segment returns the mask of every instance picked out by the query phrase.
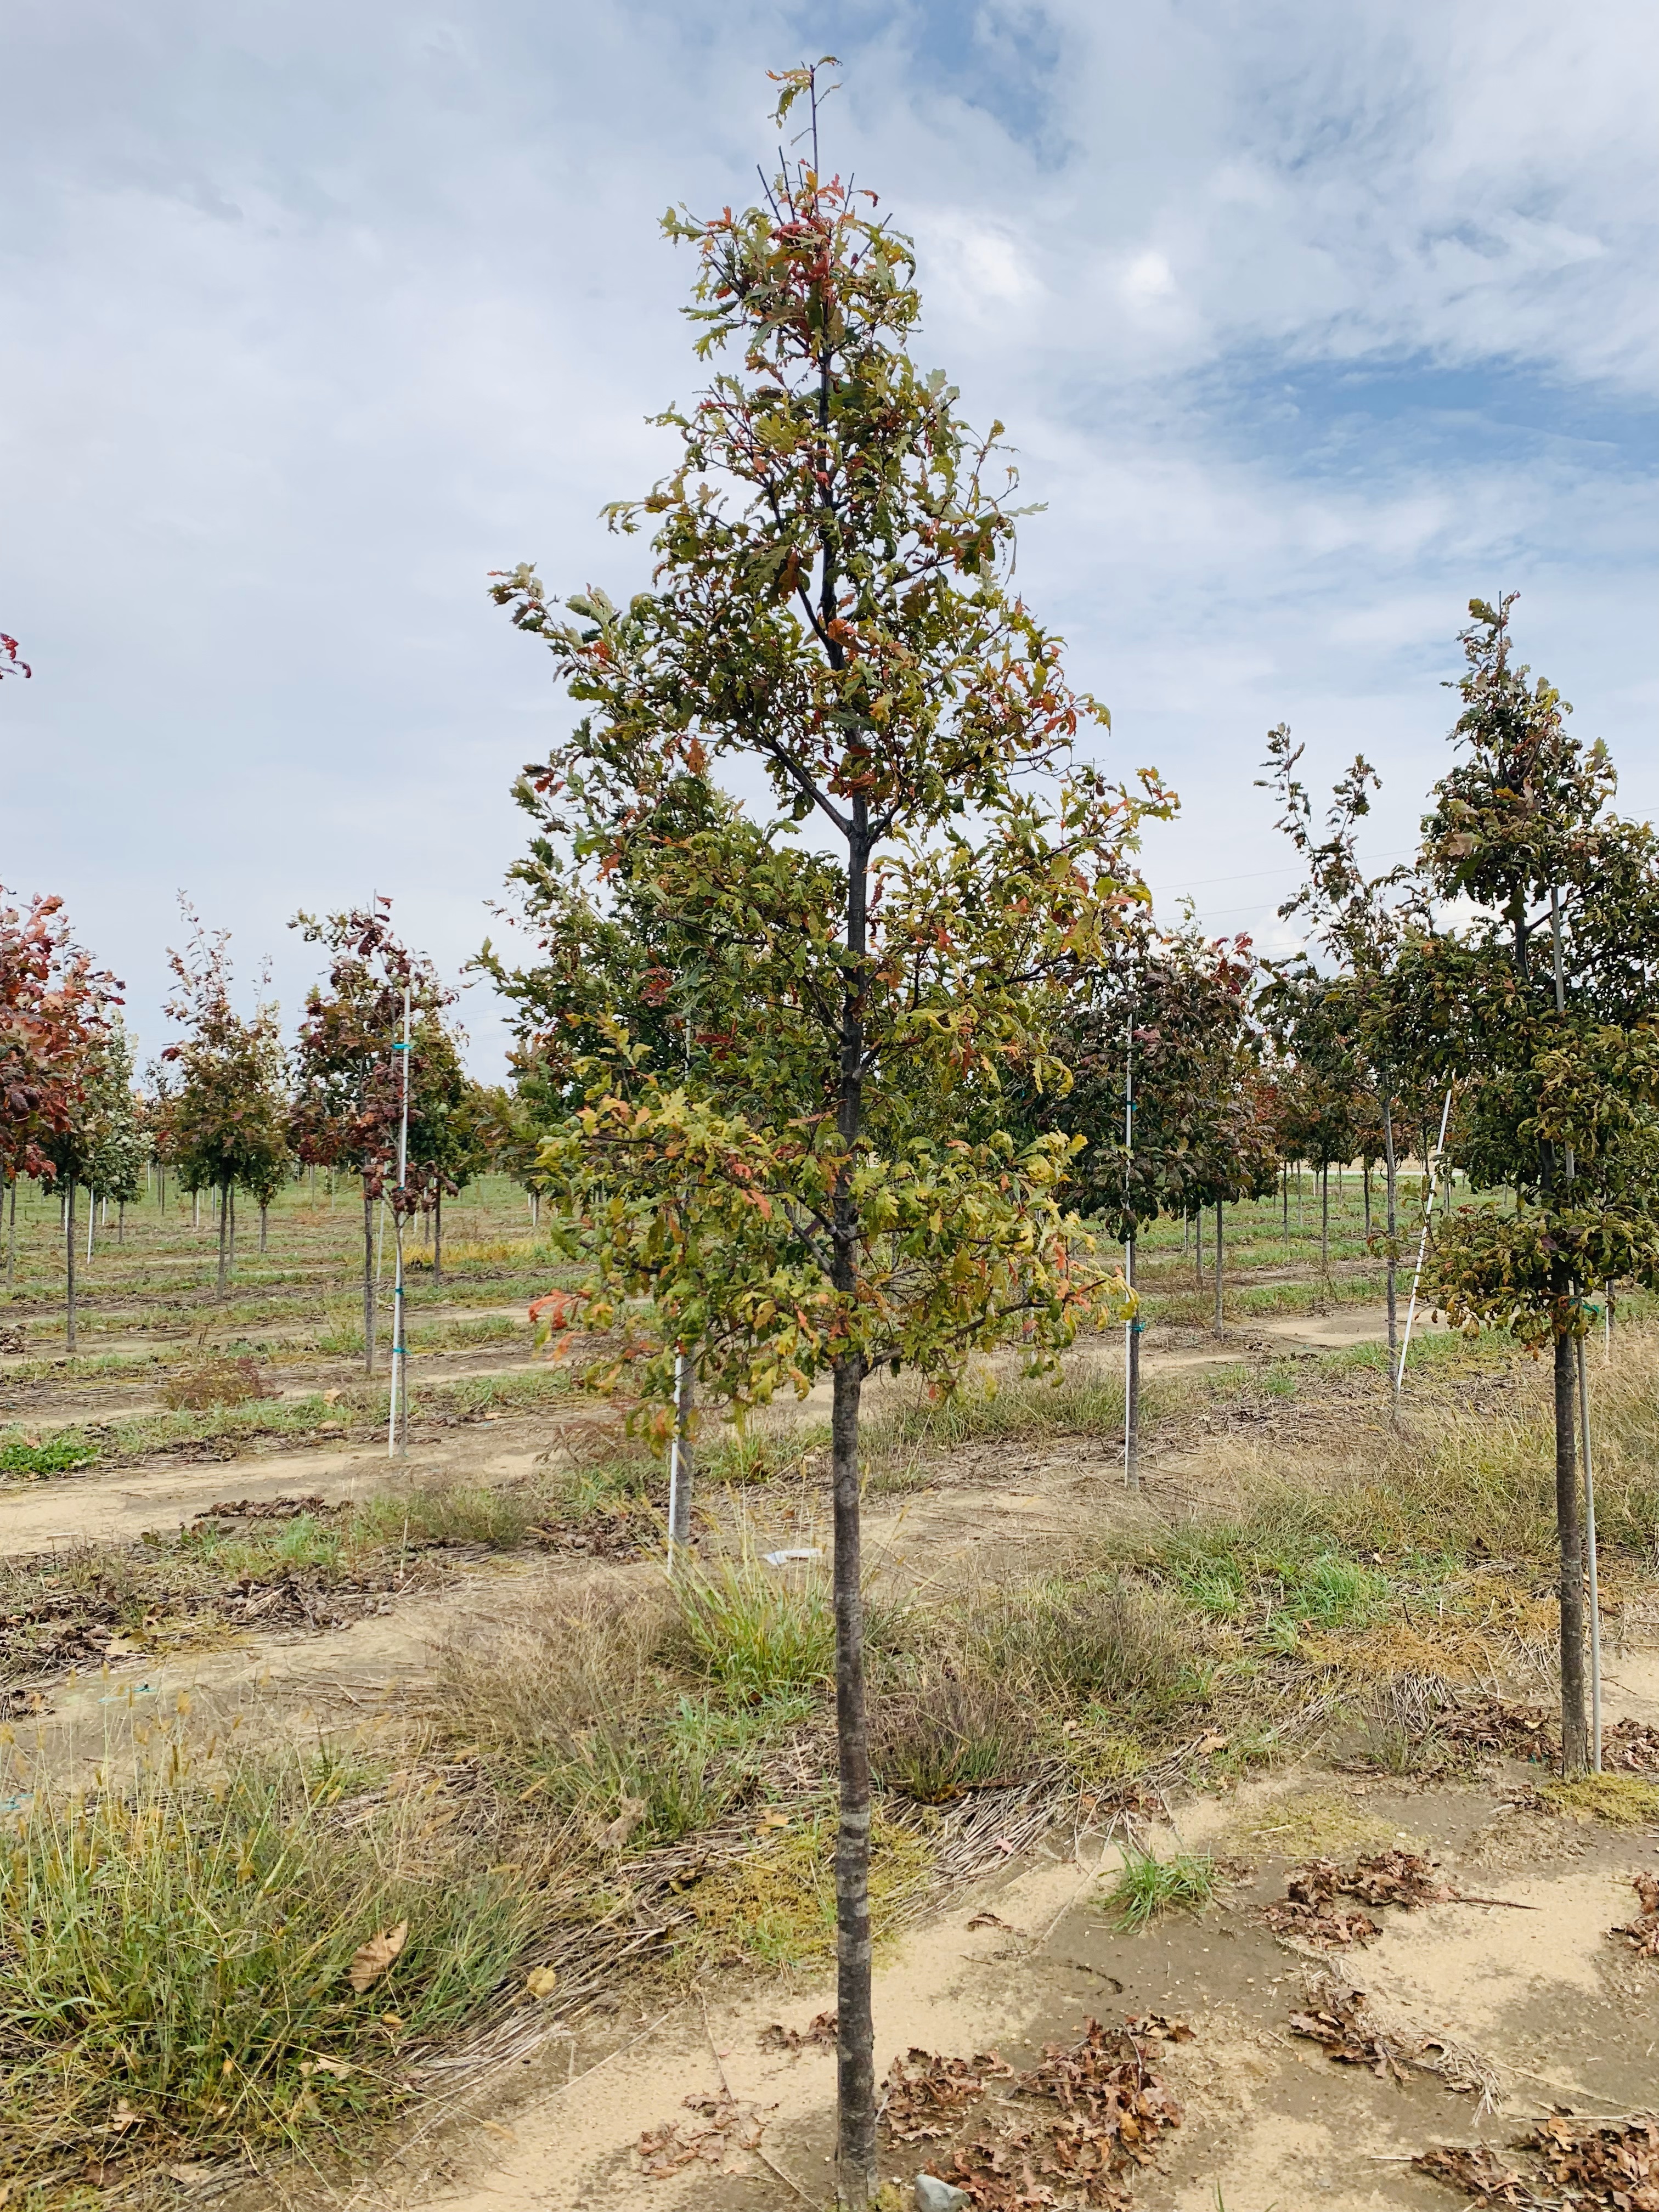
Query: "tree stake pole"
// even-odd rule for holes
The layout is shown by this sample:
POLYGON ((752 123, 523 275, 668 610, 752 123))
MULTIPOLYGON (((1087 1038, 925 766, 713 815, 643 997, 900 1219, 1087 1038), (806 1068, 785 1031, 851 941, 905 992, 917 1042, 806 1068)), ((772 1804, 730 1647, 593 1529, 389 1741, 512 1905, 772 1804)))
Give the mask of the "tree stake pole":
POLYGON ((1394 1382, 1394 1399, 1398 1406, 1419 1297, 1420 1279, 1426 1255, 1426 1244, 1432 1217, 1433 1179, 1434 1166, 1444 1145, 1453 1093, 1449 1087, 1443 1107, 1437 1140, 1432 1154, 1425 1165, 1425 1194, 1423 1220, 1408 1310, 1394 1382))

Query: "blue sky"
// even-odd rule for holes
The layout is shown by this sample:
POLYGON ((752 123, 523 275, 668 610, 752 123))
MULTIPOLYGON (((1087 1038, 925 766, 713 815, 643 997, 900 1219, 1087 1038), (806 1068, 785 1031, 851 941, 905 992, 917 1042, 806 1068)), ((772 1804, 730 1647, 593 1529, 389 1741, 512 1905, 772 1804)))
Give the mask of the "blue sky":
MULTIPOLYGON (((635 584, 643 550, 606 538, 598 508, 648 483, 667 451, 645 417, 696 382, 678 309, 689 268, 656 231, 664 205, 748 199, 771 146, 764 70, 833 49, 845 84, 826 114, 830 157, 878 189, 920 244, 926 364, 947 368, 975 417, 1005 419, 1039 514, 1022 538, 1020 580, 1113 714, 1112 764, 1158 763, 1185 802, 1145 854, 1157 890, 1269 940, 1285 873, 1255 775, 1267 726, 1289 719, 1322 784, 1363 746, 1386 777, 1370 849, 1401 853, 1443 753, 1455 635, 1469 593, 1518 588, 1521 647, 1613 745, 1632 811, 1659 810, 1654 725, 1656 17, 1638 5, 1251 4, 781 4, 423 5, 12 0, 0 169, 0 626, 22 638, 36 677, 0 689, 0 882, 64 893, 85 939, 126 978, 143 1048, 154 1051, 180 889, 295 1012, 309 971, 288 915, 387 891, 405 932, 453 973, 477 946, 521 834, 508 783, 564 719, 541 656, 485 600, 484 572, 532 556, 555 586, 635 584)), ((498 1018, 481 990, 464 1002, 480 1073, 500 1066, 498 1018)))

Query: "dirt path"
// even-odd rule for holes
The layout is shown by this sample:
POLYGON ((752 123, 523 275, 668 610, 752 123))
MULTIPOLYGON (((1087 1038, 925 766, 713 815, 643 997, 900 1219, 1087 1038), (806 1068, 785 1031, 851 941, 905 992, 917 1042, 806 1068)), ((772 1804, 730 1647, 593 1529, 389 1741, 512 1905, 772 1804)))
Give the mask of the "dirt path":
MULTIPOLYGON (((1254 1868, 1203 1917, 1175 1915, 1141 1935, 1121 1934, 1098 1909, 1101 1881, 1120 1863, 1112 1846, 1063 1837, 905 1936, 878 1972, 878 2063, 913 2045, 960 2057, 994 2048, 1017 2067, 1034 2063, 1045 2043, 1074 2040, 1087 2017, 1159 2011, 1187 2019, 1195 2036, 1155 2061, 1185 2106, 1185 2124, 1134 2191, 1144 2212, 1296 2212, 1314 2204, 1341 2212, 1448 2212, 1451 2199, 1407 2162, 1431 2142, 1504 2142, 1552 2101, 1589 2113, 1628 2112, 1652 2100, 1659 2035, 1659 1971, 1608 1940, 1607 1929, 1632 1911, 1632 1871, 1659 1863, 1659 1837, 1630 1837, 1517 1813, 1491 1789, 1411 1790, 1304 1773, 1185 1807, 1180 1842, 1245 1856, 1254 1868), (1383 1913, 1384 1935, 1368 1950, 1327 1962, 1296 1954, 1258 1923, 1252 1908, 1282 1892, 1285 1866, 1261 1832, 1334 1797, 1359 1848, 1425 1847, 1461 1886, 1530 1910, 1454 1904, 1383 1913), (1326 1967, 1365 1995, 1401 2039, 1433 2037, 1492 2089, 1492 2110, 1431 2071, 1412 2070, 1403 2085, 1330 2060, 1289 2029, 1289 2014, 1313 2000, 1326 1967)), ((576 2212, 601 2203, 703 2212, 738 2203, 765 2212, 826 2199, 834 2092, 833 2052, 810 2045, 792 2057, 763 2042, 770 2022, 801 2032, 834 2001, 830 1978, 706 1992, 617 2021, 604 2042, 561 2040, 490 2097, 488 2134, 457 2125, 444 2140, 417 2140, 378 2176, 368 2202, 460 2212, 576 2212), (634 2151, 642 2132, 687 2117, 685 2102, 723 2087, 765 2118, 766 2164, 738 2153, 717 2177, 704 2166, 647 2180, 634 2151)), ((908 2182, 928 2149, 887 2144, 882 2171, 908 2182)), ((1659 1718, 1659 1664, 1649 1660, 1648 1691, 1613 1707, 1659 1718)))

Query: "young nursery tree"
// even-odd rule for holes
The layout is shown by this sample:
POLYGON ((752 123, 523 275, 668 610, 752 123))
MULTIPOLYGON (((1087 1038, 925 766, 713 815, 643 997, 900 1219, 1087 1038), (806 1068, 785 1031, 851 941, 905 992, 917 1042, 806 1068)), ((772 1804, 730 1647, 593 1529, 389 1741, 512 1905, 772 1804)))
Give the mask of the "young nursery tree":
POLYGON ((648 866, 661 911, 703 937, 717 1004, 743 980, 744 1013, 709 1045, 719 1079, 690 1085, 647 1039, 610 1018, 579 1071, 584 1101, 542 1152, 590 1272, 574 1310, 586 1325, 641 1332, 638 1389, 668 1419, 678 1346, 695 1345, 699 1376, 738 1412, 830 1372, 840 1814, 836 1854, 840 2201, 863 2206, 876 2191, 869 1889, 871 1811, 860 1545, 859 1425, 863 1381, 881 1365, 949 1388, 972 1355, 1029 1325, 1032 1363, 1048 1362, 1083 1322, 1121 1310, 1120 1285, 1058 1200, 1071 1142, 952 1127, 951 1107, 1021 1066, 1063 1086, 1048 1034, 1059 974, 1099 957, 1128 898, 1122 848, 1158 785, 1132 799, 1071 756, 1079 726, 1106 718, 1063 677, 1058 643, 1009 588, 1015 510, 988 481, 996 438, 969 435, 943 374, 919 373, 908 351, 919 309, 910 243, 817 162, 815 71, 785 75, 778 119, 801 97, 811 107, 811 157, 776 176, 761 208, 665 224, 700 256, 691 313, 702 357, 732 350, 692 410, 659 418, 680 441, 678 463, 647 500, 611 511, 623 530, 656 522, 654 584, 621 608, 592 588, 560 615, 527 567, 495 586, 519 627, 543 638, 587 718, 532 775, 549 840, 602 880, 624 825, 728 762, 770 787, 780 818, 758 822, 708 795, 701 825, 657 840, 648 866), (793 842, 810 822, 820 848, 793 842))
POLYGON ((240 1016, 232 1004, 227 932, 206 933, 195 914, 183 908, 191 932, 185 952, 168 951, 177 988, 165 1011, 188 1033, 161 1054, 178 1079, 168 1103, 172 1148, 183 1188, 219 1192, 217 1296, 223 1300, 234 1262, 234 1193, 239 1187, 258 1195, 283 1174, 289 1155, 287 1068, 275 1003, 258 1002, 251 1018, 240 1016))
POLYGON ((1564 1772, 1583 1772, 1589 1753, 1584 1698, 1585 1535, 1577 1466, 1577 1356, 1595 1286, 1619 1279, 1659 1285, 1659 1221, 1652 1170, 1659 1131, 1659 839, 1652 828, 1611 811, 1616 779, 1605 746, 1571 737, 1560 694, 1510 658, 1509 596, 1495 605, 1473 600, 1453 743, 1462 757, 1435 789, 1417 865, 1430 908, 1397 961, 1389 1024, 1398 1053, 1416 1064, 1428 1089, 1458 1085, 1460 1143, 1474 1182, 1515 1188, 1516 1207, 1467 1204, 1441 1230, 1435 1252, 1434 1291, 1454 1323, 1495 1324, 1553 1353, 1564 1772), (1474 919, 1454 928, 1435 928, 1432 919, 1453 901, 1473 902, 1474 919))
MULTIPOLYGON (((1304 748, 1292 745, 1288 725, 1270 730, 1263 787, 1275 791, 1283 810, 1278 826, 1289 838, 1307 870, 1307 881, 1279 910, 1283 919, 1304 916, 1332 967, 1321 971, 1311 958, 1289 963, 1273 988, 1281 994, 1282 1030, 1294 1031, 1298 1012, 1307 1035, 1316 1004, 1327 1042, 1310 1054, 1315 1062, 1337 1056, 1347 1062, 1354 1133, 1347 1141, 1365 1145, 1372 1126, 1379 1127, 1385 1172, 1384 1251, 1388 1339, 1391 1360, 1397 1351, 1399 1133, 1423 1113, 1418 1068, 1404 1060, 1395 1012, 1398 961, 1407 925, 1419 903, 1409 871, 1401 866, 1369 878, 1357 858, 1358 824, 1367 817, 1378 777, 1361 755, 1335 785, 1322 841, 1313 833, 1311 799, 1297 772, 1304 748)), ((1286 1092, 1287 1121, 1300 1128, 1307 1116, 1294 1079, 1286 1092)))
POLYGON ((90 1065, 122 988, 112 975, 93 969, 89 956, 73 943, 60 897, 32 900, 27 911, 0 905, 0 1151, 9 1200, 6 1279, 9 1289, 15 1273, 16 1187, 19 1175, 56 1180, 67 1190, 67 1333, 69 1350, 76 1349, 74 1178, 81 1161, 78 1127, 90 1065))
MULTIPOLYGON (((1217 1202, 1217 1192, 1235 1197, 1256 1188, 1271 1166, 1271 1143, 1249 1074, 1250 1010, 1257 965, 1248 939, 1206 940, 1191 921, 1162 933, 1144 920, 1120 930, 1109 959, 1079 973, 1054 1031, 1054 1048, 1073 1079, 1062 1095, 1019 1086, 1011 1127, 1066 1133, 1085 1141, 1071 1172, 1069 1189, 1083 1212, 1104 1222, 1126 1249, 1127 1277, 1133 1283, 1135 1244, 1141 1229, 1164 1213, 1183 1218, 1217 1202)), ((1139 1429, 1139 1321, 1131 1320, 1126 1380, 1126 1472, 1134 1481, 1139 1429)))
POLYGON ((410 952, 391 929, 389 899, 377 898, 370 909, 337 913, 321 919, 301 913, 290 925, 331 956, 326 987, 313 986, 297 1039, 289 1142, 301 1161, 355 1172, 362 1179, 364 1232, 363 1291, 365 1373, 374 1373, 378 1322, 374 1210, 382 1196, 395 1197, 401 1101, 401 1044, 407 993, 411 1025, 418 1031, 440 1019, 454 994, 441 986, 428 962, 410 952))
POLYGON ((122 1210, 142 1194, 149 1141, 142 1102, 136 1089, 133 1051, 119 1016, 112 1016, 94 1052, 90 1055, 81 1116, 84 1130, 86 1152, 83 1178, 94 1212, 100 1202, 113 1202, 122 1210))

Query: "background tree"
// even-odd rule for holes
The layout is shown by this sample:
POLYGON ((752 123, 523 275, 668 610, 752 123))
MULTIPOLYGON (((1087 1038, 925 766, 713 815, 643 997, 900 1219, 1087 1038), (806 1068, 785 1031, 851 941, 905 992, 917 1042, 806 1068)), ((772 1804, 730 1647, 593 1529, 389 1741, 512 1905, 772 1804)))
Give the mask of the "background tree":
POLYGON ((1290 965, 1285 985, 1302 1004, 1322 996, 1322 1019, 1342 1042, 1355 1088, 1352 1106, 1357 1143, 1365 1143, 1364 1131, 1377 1128, 1385 1170, 1385 1224, 1382 1236, 1388 1337, 1391 1362, 1398 1350, 1399 1154, 1401 1131, 1424 1116, 1419 1066, 1404 1045, 1395 1015, 1401 948, 1408 926, 1420 912, 1420 893, 1404 866, 1367 877, 1357 856, 1358 824, 1367 817, 1378 777, 1364 756, 1358 756, 1334 787, 1322 840, 1314 835, 1311 798, 1297 772, 1304 748, 1292 745, 1289 726, 1282 724, 1269 732, 1262 787, 1276 792, 1283 811, 1277 826, 1288 836, 1307 870, 1307 881, 1279 910, 1282 919, 1304 918, 1330 966, 1321 970, 1311 957, 1290 965))
MULTIPOLYGON (((747 981, 745 1018, 722 1042, 719 1090, 702 1093, 651 1062, 651 1043, 612 1024, 580 1069, 584 1103, 543 1152, 589 1273, 577 1310, 588 1326, 611 1328, 646 1297, 654 1318, 636 1384, 667 1417, 678 1344, 695 1343, 702 1380, 738 1409, 830 1372, 840 1820, 836 1850, 840 2201, 865 2204, 876 2189, 868 1878, 871 1811, 860 1589, 859 1428, 862 1382, 879 1364, 951 1385, 970 1355, 1028 1326, 1036 1364, 1115 1305, 1113 1280, 1056 1196, 1072 1146, 1057 1134, 1021 1150, 1006 1132, 954 1137, 941 1128, 942 1103, 1022 1066, 1063 1085, 1048 1035, 1060 970, 1097 957, 1127 897, 1122 848, 1141 806, 1070 757, 1079 724, 1104 717, 1064 681, 1057 643, 1007 587, 1014 513, 986 481, 994 447, 967 434, 942 374, 920 374, 907 349, 919 308, 910 245, 812 158, 776 177, 765 206, 667 228, 697 247, 699 353, 734 352, 689 415, 669 413, 680 461, 646 501, 613 510, 622 528, 657 519, 655 585, 622 609, 591 588, 559 616, 527 568, 496 585, 519 627, 544 638, 587 718, 538 773, 547 837, 595 872, 609 863, 617 828, 726 758, 761 770, 781 815, 767 823, 709 805, 707 826, 657 842, 650 865, 662 911, 705 933, 710 961, 747 981), (794 842, 810 818, 827 852, 794 842)), ((805 70, 786 76, 778 119, 815 82, 805 70)))
MULTIPOLYGON (((59 897, 36 897, 26 910, 0 905, 0 1163, 3 1163, 8 1204, 6 1280, 9 1289, 15 1274, 16 1185, 21 1174, 54 1181, 64 1167, 72 1194, 77 1127, 89 1060, 122 988, 111 975, 94 969, 88 955, 75 944, 59 897)), ((70 1351, 76 1346, 73 1223, 67 1227, 67 1334, 70 1351)))
POLYGON ((21 647, 17 640, 8 634, 0 631, 0 680, 8 676, 20 676, 26 680, 32 677, 32 667, 21 657, 21 647))
POLYGON ((234 1195, 239 1187, 254 1194, 263 1206, 285 1173, 289 1156, 287 1069, 275 1003, 258 1002, 251 1018, 239 1015, 232 1001, 227 932, 208 933, 186 906, 191 936, 184 952, 168 951, 177 988, 166 1012, 188 1034, 161 1053, 177 1080, 168 1108, 171 1142, 181 1184, 192 1190, 214 1188, 219 1195, 217 1297, 226 1297, 234 1254, 234 1195))
POLYGON ((136 1089, 133 1052, 119 1015, 112 1017, 89 1061, 82 1112, 86 1131, 85 1184, 94 1215, 99 1203, 115 1203, 123 1216, 125 1206, 142 1196, 149 1146, 143 1103, 136 1089))
POLYGON ((326 985, 312 987, 298 1034, 289 1139, 300 1160, 353 1173, 361 1178, 363 1206, 363 1307, 366 1374, 374 1373, 378 1320, 374 1209, 394 1188, 402 1095, 400 1060, 406 989, 414 1028, 438 1020, 455 995, 440 984, 428 962, 410 952, 391 929, 391 901, 377 897, 371 908, 339 912, 320 919, 301 913, 290 924, 331 954, 326 985))
POLYGON ((1390 1007, 1391 1036, 1431 1091, 1459 1085, 1458 1146, 1474 1182, 1514 1187, 1516 1206, 1465 1204, 1442 1229, 1434 1257, 1433 1290, 1454 1323, 1497 1324, 1553 1355, 1564 1771, 1582 1772, 1589 1750, 1584 1699, 1585 1543, 1577 1464, 1577 1391, 1595 1286, 1620 1278, 1659 1285, 1659 1229, 1651 1169, 1659 1145, 1659 841, 1651 827, 1610 811, 1617 781, 1605 746, 1572 738, 1559 691, 1510 656, 1509 596, 1495 605, 1473 600, 1453 743, 1461 758, 1435 788, 1418 861, 1425 916, 1401 946, 1390 1007), (1472 902, 1474 918, 1457 927, 1433 926, 1453 902, 1472 902))
POLYGON ((1321 1273, 1329 1285, 1329 1168, 1355 1158, 1362 1118, 1364 1081, 1356 1048, 1353 994, 1342 984, 1333 986, 1304 960, 1278 964, 1261 994, 1260 1011, 1276 1051, 1276 1123, 1278 1141, 1286 1158, 1309 1164, 1319 1181, 1321 1204, 1321 1273))
MULTIPOLYGON (((1127 1254, 1126 1273, 1133 1282, 1135 1243, 1142 1229, 1162 1213, 1184 1218, 1216 1202, 1214 1194, 1255 1187, 1271 1157, 1271 1143, 1247 1061, 1256 963, 1248 939, 1206 940, 1190 920, 1175 931, 1159 931, 1144 919, 1120 930, 1108 960, 1079 971, 1054 1030, 1054 1048, 1071 1076, 1070 1088, 1059 1096, 1027 1086, 1014 1099, 1016 1128, 1026 1116, 1033 1131, 1058 1130, 1084 1140, 1067 1186, 1081 1212, 1104 1223, 1127 1254)), ((1131 1320, 1126 1377, 1126 1469, 1135 1479, 1139 1388, 1139 1321, 1131 1320)))

